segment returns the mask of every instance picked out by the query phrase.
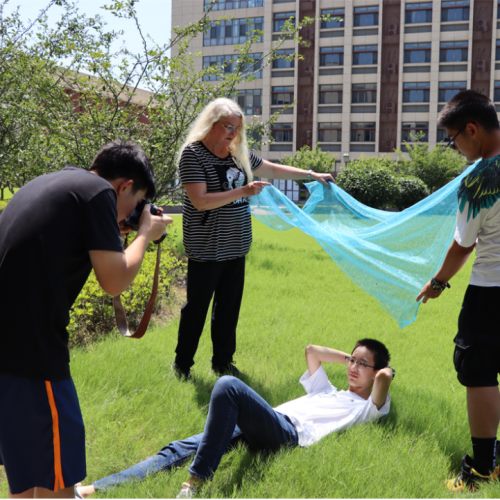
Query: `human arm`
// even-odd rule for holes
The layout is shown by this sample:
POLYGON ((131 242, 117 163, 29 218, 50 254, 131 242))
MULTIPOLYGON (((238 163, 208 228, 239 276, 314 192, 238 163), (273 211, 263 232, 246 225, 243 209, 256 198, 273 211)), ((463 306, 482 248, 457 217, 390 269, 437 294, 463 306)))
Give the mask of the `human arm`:
MULTIPOLYGON (((471 247, 463 247, 458 244, 456 240, 453 240, 441 267, 435 276, 435 280, 441 283, 448 283, 451 278, 456 275, 466 262, 471 254, 475 246, 475 242, 471 247)), ((429 298, 433 299, 439 297, 442 292, 433 289, 430 280, 423 288, 415 301, 420 301, 423 297, 423 303, 426 303, 429 298)))
POLYGON ((264 187, 270 185, 268 182, 254 181, 244 186, 226 191, 209 193, 208 192, 206 183, 193 183, 185 184, 184 187, 191 202, 197 210, 204 211, 218 208, 244 197, 249 197, 257 195, 261 192, 264 187))
MULTIPOLYGON (((286 180, 309 180, 308 171, 294 167, 272 163, 266 160, 263 160, 262 165, 257 170, 259 177, 286 180)), ((329 173, 321 173, 311 172, 311 180, 318 181, 327 186, 329 182, 335 182, 331 174, 329 173)))
POLYGON ((145 209, 142 213, 137 234, 133 241, 127 248, 124 253, 115 251, 99 250, 90 250, 89 253, 92 265, 97 279, 101 287, 107 293, 113 296, 117 296, 127 289, 132 282, 139 271, 149 242, 160 239, 165 231, 166 226, 174 221, 171 218, 164 215, 158 216, 152 216, 147 204, 145 209))
POLYGON ((314 345, 307 345, 305 352, 306 359, 309 375, 312 376, 320 367, 322 362, 337 363, 345 364, 345 357, 350 355, 349 354, 338 350, 322 346, 314 345))
POLYGON ((379 411, 385 403, 387 399, 389 388, 393 379, 393 371, 391 367, 386 367, 381 369, 376 372, 373 388, 371 395, 372 401, 378 409, 379 411))

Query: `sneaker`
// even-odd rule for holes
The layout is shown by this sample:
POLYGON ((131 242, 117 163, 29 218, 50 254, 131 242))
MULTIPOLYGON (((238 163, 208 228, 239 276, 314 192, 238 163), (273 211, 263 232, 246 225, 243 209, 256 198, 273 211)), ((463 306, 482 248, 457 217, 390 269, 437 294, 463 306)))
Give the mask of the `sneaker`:
POLYGON ((180 379, 182 381, 192 381, 193 378, 189 368, 185 368, 178 366, 175 362, 172 366, 173 369, 176 377, 180 379))
POLYGON ((182 498, 193 498, 196 496, 197 490, 195 485, 184 482, 182 486, 182 488, 178 495, 176 497, 177 499, 182 498))
POLYGON ((223 365, 217 365, 213 363, 212 364, 212 369, 216 374, 220 376, 227 375, 231 375, 238 378, 243 374, 234 366, 234 361, 233 361, 223 365))
POLYGON ((465 455, 462 460, 463 464, 461 473, 457 478, 448 480, 446 484, 446 488, 454 492, 463 491, 466 487, 471 491, 478 487, 477 483, 498 479, 500 475, 500 465, 497 465, 494 470, 490 475, 486 476, 480 474, 472 467, 473 461, 469 455, 465 455))

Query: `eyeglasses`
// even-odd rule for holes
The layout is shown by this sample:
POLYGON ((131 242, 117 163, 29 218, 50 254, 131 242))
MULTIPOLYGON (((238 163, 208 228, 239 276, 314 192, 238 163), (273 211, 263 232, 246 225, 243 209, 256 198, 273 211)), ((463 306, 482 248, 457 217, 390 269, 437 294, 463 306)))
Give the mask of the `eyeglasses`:
POLYGON ((226 130, 229 133, 235 132, 236 134, 240 129, 242 127, 235 127, 231 125, 226 125, 221 123, 221 124, 226 130))
POLYGON ((362 372, 365 368, 370 367, 374 369, 375 369, 375 367, 371 365, 369 365, 363 362, 355 360, 353 357, 349 356, 345 356, 346 364, 346 365, 355 364, 358 371, 362 372))
MULTIPOLYGON (((454 142, 456 138, 460 133, 464 131, 468 124, 468 123, 462 127, 452 139, 447 143, 447 147, 449 147, 454 150, 456 150, 457 149, 455 144, 454 143, 454 142)), ((474 124, 477 122, 469 122, 474 124)))

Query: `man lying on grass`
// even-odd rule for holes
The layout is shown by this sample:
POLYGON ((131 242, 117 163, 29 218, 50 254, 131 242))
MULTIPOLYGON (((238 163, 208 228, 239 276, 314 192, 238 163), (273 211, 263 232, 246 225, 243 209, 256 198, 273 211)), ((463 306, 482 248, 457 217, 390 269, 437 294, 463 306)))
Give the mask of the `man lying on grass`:
POLYGON ((169 470, 180 465, 191 455, 196 455, 189 469, 191 476, 177 497, 193 497, 198 487, 205 481, 211 479, 227 449, 241 440, 246 441, 253 450, 277 451, 280 447, 310 446, 328 434, 346 429, 351 426, 377 419, 389 412, 390 406, 389 388, 395 372, 388 365, 391 356, 383 343, 372 339, 364 339, 357 342, 351 355, 341 351, 325 347, 309 345, 306 349, 307 370, 300 380, 308 395, 283 404, 274 409, 261 397, 243 382, 233 376, 224 376, 217 381, 213 390, 204 433, 171 443, 154 456, 124 471, 99 480, 88 486, 79 486, 76 491, 77 496, 85 498, 98 490, 102 491, 117 485, 139 479, 162 470, 169 470), (338 390, 330 383, 322 366, 322 361, 347 365, 348 391, 338 390))

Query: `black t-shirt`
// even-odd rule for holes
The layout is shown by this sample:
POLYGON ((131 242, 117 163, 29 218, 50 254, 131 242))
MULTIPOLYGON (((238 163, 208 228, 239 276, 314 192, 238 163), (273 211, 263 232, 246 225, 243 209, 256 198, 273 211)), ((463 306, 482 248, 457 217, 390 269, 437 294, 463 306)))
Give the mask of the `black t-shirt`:
MULTIPOLYGON (((183 241, 187 257, 197 261, 219 261, 237 258, 247 254, 252 241, 251 217, 249 211, 249 198, 245 197, 218 208, 206 211, 200 211, 195 208, 186 193, 184 198, 183 213, 183 241)), ((207 192, 211 193, 231 190, 247 184, 247 177, 243 169, 235 161, 231 155, 225 158, 219 158, 211 152, 200 141, 188 145, 183 151, 179 164, 180 177, 183 184, 196 183, 207 183, 207 192)), ((258 169, 262 164, 263 160, 250 151, 249 158, 252 171, 258 169)))
POLYGON ((117 219, 116 194, 112 186, 104 179, 80 168, 69 166, 60 171, 36 178, 18 191, 0 216, 0 372, 19 377, 48 380, 62 380, 70 377, 67 326, 69 322, 69 311, 85 283, 92 268, 89 254, 89 250, 123 251, 117 219))

